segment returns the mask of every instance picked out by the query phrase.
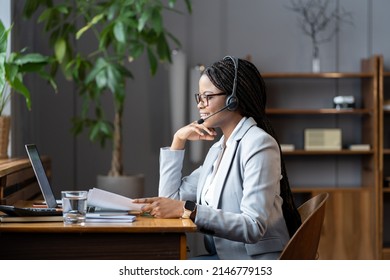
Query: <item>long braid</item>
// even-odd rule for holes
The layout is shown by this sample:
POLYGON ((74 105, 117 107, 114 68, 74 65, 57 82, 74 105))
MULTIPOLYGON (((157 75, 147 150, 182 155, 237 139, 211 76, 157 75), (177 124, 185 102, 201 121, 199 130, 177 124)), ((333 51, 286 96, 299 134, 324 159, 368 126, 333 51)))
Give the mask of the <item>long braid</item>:
MULTIPOLYGON (((239 101, 239 105, 238 109, 242 115, 253 118, 257 122, 257 126, 261 128, 275 139, 279 146, 281 161, 281 166, 282 178, 280 182, 280 194, 283 200, 282 209, 290 237, 293 235, 301 223, 301 219, 295 204, 289 183, 284 161, 280 147, 280 144, 268 118, 265 113, 266 103, 266 88, 265 83, 258 70, 253 64, 248 61, 239 59, 238 66, 238 71, 236 96, 239 101)), ((234 65, 231 59, 225 59, 215 63, 209 67, 205 69, 204 73, 208 76, 212 83, 219 89, 228 93, 232 91, 234 76, 234 65)))

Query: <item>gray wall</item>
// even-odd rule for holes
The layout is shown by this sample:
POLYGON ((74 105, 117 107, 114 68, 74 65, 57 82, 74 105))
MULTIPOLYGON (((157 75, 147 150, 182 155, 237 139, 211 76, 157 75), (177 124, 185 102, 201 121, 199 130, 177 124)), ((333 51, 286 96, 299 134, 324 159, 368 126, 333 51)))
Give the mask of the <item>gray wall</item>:
MULTIPOLYGON (((311 70, 311 44, 309 38, 305 36, 297 26, 295 14, 285 8, 291 2, 287 0, 213 0, 193 0, 193 15, 166 14, 167 28, 178 37, 186 54, 189 67, 200 63, 208 65, 228 54, 240 57, 249 56, 262 72, 307 72, 311 70)), ((96 175, 107 173, 110 165, 110 146, 102 150, 98 144, 91 144, 86 137, 73 137, 70 131, 70 118, 77 113, 80 102, 71 83, 64 81, 59 81, 60 86, 58 95, 54 95, 48 86, 31 76, 30 82, 33 93, 33 108, 30 113, 25 110, 23 102, 19 99, 14 100, 13 107, 14 120, 13 125, 13 156, 25 156, 23 144, 33 142, 37 144, 42 154, 47 154, 52 158, 53 172, 53 187, 57 193, 63 188, 87 189, 95 185, 96 175)), ((171 109, 168 100, 168 69, 166 65, 160 67, 156 76, 151 79, 146 60, 139 60, 133 64, 135 80, 130 82, 124 121, 125 167, 126 172, 141 172, 146 174, 146 195, 156 195, 158 184, 158 163, 159 147, 171 144, 171 131, 169 119, 171 109)), ((379 53, 385 56, 385 65, 390 68, 390 38, 388 34, 390 1, 384 0, 342 0, 331 1, 331 5, 340 5, 353 14, 354 26, 342 25, 340 32, 332 41, 322 44, 320 48, 321 71, 338 71, 357 72, 360 68, 360 59, 379 53)), ((49 52, 43 41, 40 27, 21 19, 21 1, 14 1, 13 19, 15 23, 14 47, 22 47, 28 45, 35 49, 49 52)), ((187 169, 192 167, 189 163, 187 169)))

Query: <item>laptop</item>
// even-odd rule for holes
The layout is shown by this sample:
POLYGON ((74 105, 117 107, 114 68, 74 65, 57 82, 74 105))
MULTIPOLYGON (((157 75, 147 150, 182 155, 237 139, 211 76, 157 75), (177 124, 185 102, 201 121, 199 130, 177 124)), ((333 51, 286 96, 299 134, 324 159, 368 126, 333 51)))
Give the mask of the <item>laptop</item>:
POLYGON ((0 205, 0 211, 4 212, 10 216, 58 216, 62 215, 62 211, 58 204, 58 202, 55 198, 54 194, 47 177, 37 148, 35 144, 26 144, 25 147, 30 161, 40 188, 45 201, 47 207, 44 208, 28 207, 23 208, 6 205, 0 205))

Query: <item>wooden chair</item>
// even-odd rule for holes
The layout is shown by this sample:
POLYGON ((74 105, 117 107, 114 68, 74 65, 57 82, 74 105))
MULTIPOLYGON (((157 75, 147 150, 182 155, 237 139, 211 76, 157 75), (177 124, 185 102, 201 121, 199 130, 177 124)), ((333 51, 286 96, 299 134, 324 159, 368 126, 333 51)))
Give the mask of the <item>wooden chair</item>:
POLYGON ((291 238, 280 255, 280 260, 311 260, 318 259, 318 255, 317 252, 323 223, 325 214, 325 207, 329 194, 327 193, 321 193, 302 204, 298 209, 302 220, 302 224, 291 238))

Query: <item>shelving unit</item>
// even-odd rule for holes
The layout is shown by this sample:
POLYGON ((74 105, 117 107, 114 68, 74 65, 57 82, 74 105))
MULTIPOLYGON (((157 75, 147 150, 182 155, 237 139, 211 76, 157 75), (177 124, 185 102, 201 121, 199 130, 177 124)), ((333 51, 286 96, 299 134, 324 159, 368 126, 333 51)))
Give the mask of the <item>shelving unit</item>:
POLYGON ((330 193, 319 249, 319 259, 376 259, 380 257, 378 235, 379 226, 377 200, 378 202, 378 116, 377 112, 378 104, 378 57, 374 56, 361 61, 361 72, 355 73, 263 73, 267 88, 268 106, 267 113, 275 129, 281 144, 293 144, 296 150, 283 152, 290 183, 298 205, 310 197, 322 192, 330 193), (343 149, 328 151, 308 151, 304 149, 304 132, 305 128, 341 128, 343 149), (333 97, 339 95, 354 95, 356 102, 356 109, 333 110, 333 97), (371 149, 358 151, 347 149, 352 144, 369 144, 371 149))
POLYGON ((390 259, 390 225, 388 221, 390 217, 390 187, 389 182, 385 182, 385 178, 390 176, 390 110, 384 108, 385 102, 386 100, 390 100, 390 72, 385 70, 383 57, 380 55, 378 66, 379 102, 378 106, 379 118, 379 190, 380 198, 379 202, 380 228, 380 242, 381 258, 386 259, 390 259))

